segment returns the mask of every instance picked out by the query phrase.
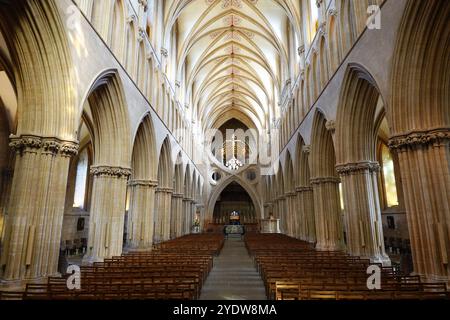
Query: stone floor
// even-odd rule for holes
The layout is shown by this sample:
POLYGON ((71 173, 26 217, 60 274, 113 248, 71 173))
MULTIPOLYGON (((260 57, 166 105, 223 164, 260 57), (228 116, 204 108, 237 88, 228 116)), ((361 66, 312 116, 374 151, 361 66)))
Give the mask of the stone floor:
POLYGON ((214 266, 209 276, 202 289, 200 300, 266 300, 264 284, 252 261, 245 247, 244 241, 239 238, 230 238, 225 241, 224 247, 219 256, 214 259, 214 266))

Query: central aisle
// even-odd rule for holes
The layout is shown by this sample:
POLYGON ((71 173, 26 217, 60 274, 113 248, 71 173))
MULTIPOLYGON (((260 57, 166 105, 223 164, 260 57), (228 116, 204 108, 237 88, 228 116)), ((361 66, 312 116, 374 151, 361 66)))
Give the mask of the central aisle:
POLYGON ((244 241, 239 238, 229 238, 225 243, 220 255, 214 259, 214 266, 202 289, 200 300, 266 300, 264 284, 252 261, 245 247, 244 241))

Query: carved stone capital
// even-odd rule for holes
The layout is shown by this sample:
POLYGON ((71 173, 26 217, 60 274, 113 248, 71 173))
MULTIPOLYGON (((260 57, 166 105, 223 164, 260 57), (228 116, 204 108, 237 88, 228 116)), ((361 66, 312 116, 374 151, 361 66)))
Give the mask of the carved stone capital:
POLYGON ((309 155, 311 151, 311 146, 309 145, 304 145, 302 149, 302 152, 307 155, 309 155))
POLYGON ((427 131, 417 131, 392 137, 389 141, 389 147, 392 149, 406 150, 408 148, 412 148, 420 146, 436 145, 440 145, 449 142, 450 138, 450 128, 440 128, 427 131))
POLYGON ((331 183, 338 184, 341 182, 340 178, 336 177, 319 177, 315 178, 311 178, 310 181, 311 185, 317 185, 331 183))
POLYGON ((22 153, 33 152, 35 153, 39 151, 45 153, 55 155, 59 154, 63 156, 68 157, 75 156, 78 152, 78 142, 71 141, 67 141, 52 137, 42 137, 30 135, 19 136, 21 137, 11 136, 10 139, 10 143, 9 145, 12 150, 17 153, 22 153))
POLYGON ((296 196, 296 192, 292 191, 293 192, 287 192, 285 193, 285 197, 292 197, 296 196))
POLYGON ((313 188, 309 186, 302 186, 300 187, 296 187, 296 192, 299 193, 308 192, 312 192, 313 190, 313 188))
POLYGON ((119 178, 128 178, 131 174, 132 172, 130 168, 119 167, 109 166, 97 165, 99 166, 91 166, 90 173, 94 176, 99 177, 103 176, 107 176, 119 178))
POLYGON ((380 168, 380 166, 377 162, 367 161, 363 161, 365 162, 351 163, 339 165, 336 166, 336 169, 339 174, 345 176, 345 175, 356 174, 364 173, 368 172, 370 173, 379 172, 380 168))
POLYGON ((168 57, 168 50, 164 48, 161 48, 161 55, 166 58, 168 57))
POLYGON ((330 121, 327 121, 325 126, 327 127, 325 128, 333 134, 335 132, 336 126, 335 121, 333 120, 329 120, 330 121))
POLYGON ((179 193, 174 193, 173 192, 172 197, 178 199, 183 199, 184 195, 185 194, 179 193))
POLYGON ((297 51, 299 56, 303 56, 305 52, 305 47, 304 45, 300 45, 302 46, 298 47, 297 51))
POLYGON ((154 180, 130 180, 128 183, 129 186, 141 186, 151 188, 153 187, 154 188, 158 186, 158 181, 154 180))
POLYGON ((147 11, 148 7, 148 0, 139 0, 138 2, 144 9, 144 11, 147 11))
POLYGON ((328 15, 332 16, 337 17, 338 13, 338 11, 334 8, 330 8, 328 11, 328 15))
POLYGON ((138 36, 137 38, 138 42, 141 42, 145 40, 146 36, 146 31, 140 27, 138 32, 138 36))
POLYGON ((173 188, 165 187, 159 187, 156 189, 156 193, 166 193, 171 194, 175 191, 174 190, 173 188))
POLYGON ((79 149, 79 145, 75 142, 65 141, 64 142, 63 141, 59 150, 62 156, 72 157, 78 154, 79 149))

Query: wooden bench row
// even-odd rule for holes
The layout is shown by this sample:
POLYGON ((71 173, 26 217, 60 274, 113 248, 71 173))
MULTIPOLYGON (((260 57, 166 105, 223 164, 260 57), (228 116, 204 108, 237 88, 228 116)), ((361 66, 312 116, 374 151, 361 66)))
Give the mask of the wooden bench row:
POLYGON ((213 256, 219 253, 223 246, 224 237, 220 235, 191 235, 159 244, 151 252, 130 252, 118 257, 109 258, 91 265, 81 267, 80 282, 81 286, 79 290, 69 290, 67 283, 69 275, 58 278, 52 277, 48 278, 46 283, 32 284, 27 284, 25 292, 14 295, 0 292, 0 298, 20 298, 26 300, 117 300, 162 299, 191 300, 198 299, 202 286, 213 266, 213 256))
POLYGON ((408 276, 399 274, 391 267, 384 267, 378 263, 381 271, 381 290, 369 290, 367 286, 367 268, 372 264, 370 260, 350 256, 344 252, 322 251, 317 251, 308 243, 282 235, 273 235, 251 234, 246 237, 246 246, 249 252, 253 257, 256 265, 266 286, 266 291, 269 299, 286 300, 320 300, 324 299, 341 300, 406 299, 449 299, 446 283, 422 283, 419 276, 408 276))

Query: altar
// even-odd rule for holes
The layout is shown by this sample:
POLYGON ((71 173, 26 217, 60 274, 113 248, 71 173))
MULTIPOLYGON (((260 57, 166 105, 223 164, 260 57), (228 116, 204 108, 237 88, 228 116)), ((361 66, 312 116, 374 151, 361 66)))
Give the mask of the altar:
POLYGON ((280 226, 280 219, 262 219, 260 220, 261 228, 261 233, 281 233, 280 226))

